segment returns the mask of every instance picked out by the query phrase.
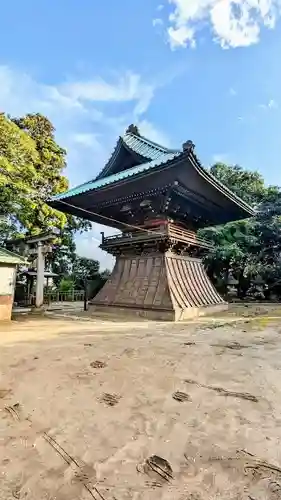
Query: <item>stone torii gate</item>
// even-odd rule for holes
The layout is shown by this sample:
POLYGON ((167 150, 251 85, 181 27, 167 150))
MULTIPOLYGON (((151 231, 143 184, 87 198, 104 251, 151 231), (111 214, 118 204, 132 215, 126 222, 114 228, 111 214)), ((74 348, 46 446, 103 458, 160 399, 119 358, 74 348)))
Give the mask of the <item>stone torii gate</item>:
POLYGON ((54 230, 49 232, 41 233, 35 236, 31 236, 24 238, 18 238, 7 243, 7 246, 25 256, 33 261, 36 260, 36 289, 35 308, 39 310, 43 307, 44 301, 44 282, 45 262, 46 256, 52 252, 54 240, 59 236, 54 230))

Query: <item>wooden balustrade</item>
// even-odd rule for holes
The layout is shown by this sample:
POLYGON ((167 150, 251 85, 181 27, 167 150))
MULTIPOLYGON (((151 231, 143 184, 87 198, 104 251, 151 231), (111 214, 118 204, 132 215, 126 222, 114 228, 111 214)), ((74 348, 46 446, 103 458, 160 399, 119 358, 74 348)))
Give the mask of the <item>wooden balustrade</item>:
POLYGON ((102 241, 102 245, 108 245, 116 243, 119 241, 125 242, 129 241, 133 238, 140 241, 150 239, 156 239, 167 238, 173 239, 190 244, 206 248, 210 248, 212 246, 211 243, 204 239, 198 237, 195 232, 187 229, 183 229, 176 225, 171 223, 167 224, 159 224, 158 226, 154 225, 153 227, 146 226, 140 226, 139 229, 133 227, 131 230, 125 231, 119 234, 106 237, 103 236, 102 241))
POLYGON ((204 247, 208 247, 212 246, 210 242, 209 241, 204 239, 197 236, 196 233, 190 230, 182 229, 177 226, 173 224, 170 224, 168 228, 168 233, 171 238, 179 239, 182 241, 189 241, 204 247))

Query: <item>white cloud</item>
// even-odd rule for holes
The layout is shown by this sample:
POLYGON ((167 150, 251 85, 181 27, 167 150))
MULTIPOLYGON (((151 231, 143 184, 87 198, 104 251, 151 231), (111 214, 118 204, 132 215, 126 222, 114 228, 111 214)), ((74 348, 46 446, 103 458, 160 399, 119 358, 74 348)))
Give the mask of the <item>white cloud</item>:
POLYGON ((235 97, 237 94, 237 92, 232 86, 229 90, 229 95, 233 97, 235 97))
POLYGON ((41 111, 43 113, 51 113, 55 115, 56 112, 61 113, 62 108, 65 113, 71 112, 80 113, 85 111, 82 104, 76 100, 62 94, 57 87, 38 82, 29 75, 13 69, 7 66, 0 66, 0 105, 2 109, 14 115, 24 114, 24 113, 41 111))
POLYGON ((85 133, 76 133, 72 135, 73 142, 88 148, 92 148, 97 149, 100 145, 97 134, 85 133))
POLYGON ((141 134, 149 139, 166 147, 170 147, 170 141, 167 135, 163 132, 157 128, 150 122, 144 119, 140 121, 139 120, 138 125, 141 134))
POLYGON ((152 23, 153 27, 162 26, 163 26, 164 22, 163 19, 159 18, 154 18, 156 19, 153 19, 152 23))
POLYGON ((245 47, 259 42, 261 26, 271 29, 275 27, 277 20, 281 13, 281 0, 167 0, 171 4, 173 10, 169 17, 168 35, 170 44, 172 48, 190 46, 194 47, 196 43, 196 35, 206 24, 210 25, 211 30, 214 40, 224 48, 233 47, 245 47))
POLYGON ((6 66, 0 66, 0 109, 16 116, 34 112, 40 112, 48 116, 56 127, 58 140, 68 151, 68 175, 72 185, 94 177, 95 173, 100 170, 107 154, 111 151, 117 135, 123 133, 124 129, 129 123, 140 120, 149 107, 155 91, 155 85, 144 81, 140 75, 129 71, 122 75, 117 76, 109 82, 99 77, 95 77, 77 81, 59 82, 50 86, 37 81, 28 74, 6 66), (126 103, 126 114, 123 108, 118 112, 117 104, 121 106, 126 103), (112 115, 110 105, 114 105, 112 115))
POLYGON ((66 82, 49 85, 36 81, 29 75, 10 68, 6 66, 0 66, 0 104, 2 109, 8 110, 12 114, 22 114, 28 112, 39 111, 52 114, 52 116, 59 115, 63 112, 82 113, 90 113, 91 120, 99 122, 107 119, 101 110, 91 107, 91 105, 100 105, 104 103, 132 103, 132 111, 137 117, 146 112, 154 96, 155 88, 154 84, 145 82, 139 74, 128 72, 118 77, 113 82, 108 82, 101 78, 95 78, 78 81, 66 82))
POLYGON ((268 110, 276 109, 278 108, 278 104, 274 99, 270 99, 267 103, 260 104, 259 106, 261 109, 268 110))
POLYGON ((268 104, 268 107, 271 109, 272 108, 276 109, 278 107, 278 103, 273 99, 271 99, 268 104))
POLYGON ((229 155, 225 153, 216 153, 218 154, 214 154, 212 158, 212 163, 229 163, 229 155))
MULTIPOLYGON (((67 174, 71 186, 80 184, 94 178, 107 160, 112 151, 118 135, 123 133, 125 128, 132 122, 141 124, 142 132, 153 140, 168 144, 168 141, 164 134, 158 131, 144 116, 153 98, 156 86, 143 80, 141 76, 132 72, 127 72, 108 82, 101 78, 95 77, 83 80, 69 82, 58 82, 52 85, 48 85, 33 78, 28 74, 0 64, 0 110, 15 116, 19 116, 29 113, 38 112, 47 115, 56 128, 56 137, 59 143, 67 149, 67 174), (127 104, 125 114, 122 105, 127 104)), ((104 230, 106 234, 112 234, 115 230, 94 224, 91 232, 77 236, 77 252, 82 255, 100 260, 102 268, 112 267, 113 258, 99 249, 100 236, 99 232, 104 230)))
POLYGON ((124 102, 131 102, 135 104, 135 114, 140 115, 146 112, 154 95, 154 86, 143 82, 141 76, 132 72, 127 72, 116 81, 109 83, 100 78, 96 78, 88 80, 62 84, 59 88, 62 95, 65 96, 75 102, 81 103, 90 102, 108 102, 106 103, 115 102, 121 103, 124 102))

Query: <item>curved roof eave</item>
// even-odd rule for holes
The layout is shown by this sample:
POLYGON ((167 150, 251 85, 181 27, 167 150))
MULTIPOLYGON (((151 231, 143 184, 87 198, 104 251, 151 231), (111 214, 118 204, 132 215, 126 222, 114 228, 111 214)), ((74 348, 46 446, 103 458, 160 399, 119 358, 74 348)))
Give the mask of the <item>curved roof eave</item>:
POLYGON ((94 180, 98 180, 108 175, 110 172, 121 150, 122 146, 126 148, 126 150, 131 152, 136 155, 144 162, 155 160, 161 156, 165 154, 177 153, 179 151, 175 150, 169 149, 149 140, 142 136, 138 136, 132 133, 128 132, 123 135, 124 136, 119 136, 117 143, 113 152, 111 156, 106 164, 94 180))
POLYGON ((125 181, 130 179, 135 178, 144 173, 150 171, 154 171, 157 167, 164 166, 166 167, 173 163, 176 158, 180 158, 180 153, 169 153, 171 154, 166 154, 155 160, 147 162, 141 164, 126 170, 88 182, 69 190, 66 192, 53 196, 49 201, 57 201, 69 198, 93 190, 106 188, 107 186, 115 184, 121 181, 125 181))
POLYGON ((162 166, 166 168, 173 164, 176 159, 177 162, 188 158, 192 166, 203 179, 227 198, 235 205, 245 212, 245 217, 256 215, 256 211, 249 205, 217 179, 202 166, 194 151, 177 151, 167 150, 153 160, 147 161, 129 169, 109 175, 104 175, 113 163, 117 156, 122 146, 129 147, 136 154, 140 155, 139 151, 134 151, 131 147, 124 143, 123 137, 119 137, 116 147, 109 161, 100 174, 92 181, 83 184, 64 193, 52 197, 50 201, 57 201, 74 196, 96 189, 106 188, 106 186, 131 179, 162 166))
POLYGON ((194 152, 190 152, 190 158, 194 168, 195 168, 199 175, 205 179, 209 183, 237 205, 250 215, 253 216, 257 213, 252 207, 241 198, 233 192, 203 167, 194 152))
POLYGON ((123 142, 121 137, 119 137, 113 152, 112 152, 111 156, 106 164, 102 169, 98 175, 93 179, 96 180, 100 179, 105 176, 108 171, 111 168, 117 157, 120 152, 123 142))

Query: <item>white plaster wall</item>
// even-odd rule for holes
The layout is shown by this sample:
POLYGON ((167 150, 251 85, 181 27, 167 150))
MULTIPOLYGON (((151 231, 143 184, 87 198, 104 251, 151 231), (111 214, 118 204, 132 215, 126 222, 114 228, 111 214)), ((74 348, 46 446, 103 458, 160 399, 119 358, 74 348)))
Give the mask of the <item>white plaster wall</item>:
POLYGON ((12 295, 14 294, 15 274, 16 270, 15 267, 7 267, 0 264, 0 295, 12 295))

